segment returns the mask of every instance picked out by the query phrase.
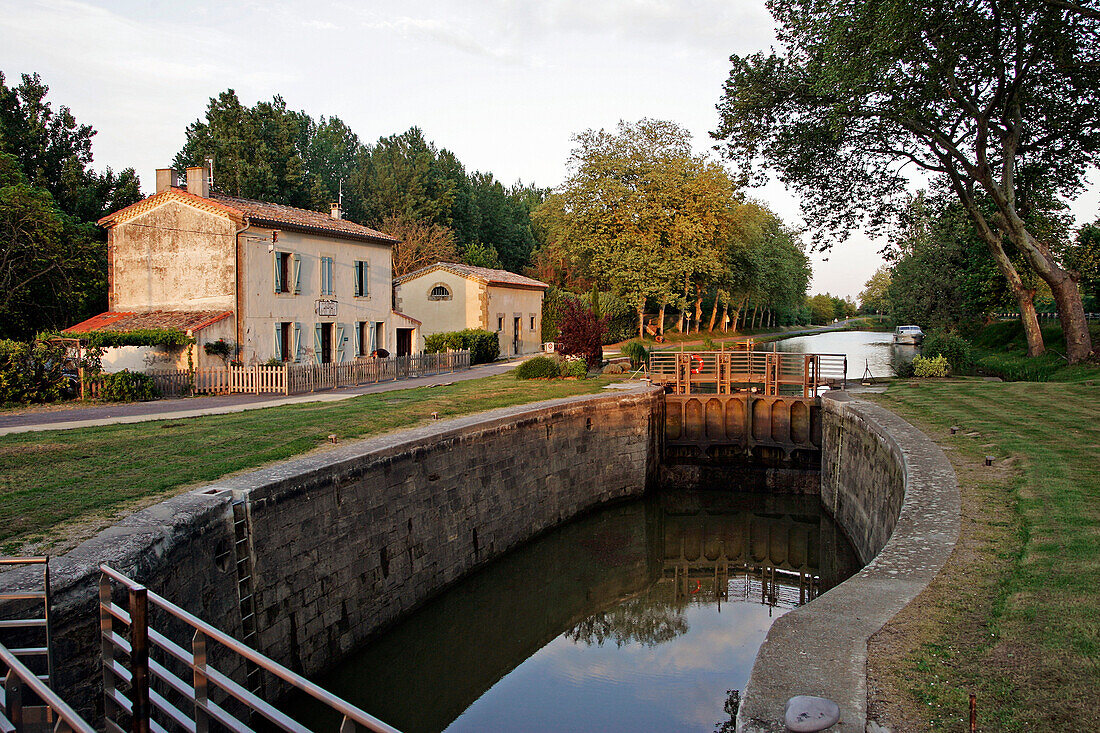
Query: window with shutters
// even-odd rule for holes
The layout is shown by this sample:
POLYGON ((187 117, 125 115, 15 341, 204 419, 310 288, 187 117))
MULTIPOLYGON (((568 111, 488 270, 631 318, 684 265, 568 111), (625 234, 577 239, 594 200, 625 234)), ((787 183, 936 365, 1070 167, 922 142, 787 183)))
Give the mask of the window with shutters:
POLYGON ((291 259, 291 253, 279 251, 274 253, 275 258, 274 277, 274 291, 278 293, 283 293, 290 292, 291 269, 290 265, 291 259))
POLYGON ((355 261, 355 282, 354 295, 357 297, 365 297, 369 295, 369 263, 366 261, 355 261))
POLYGON ((321 257, 321 280, 320 285, 321 291, 321 295, 334 295, 333 276, 333 259, 330 257, 321 257))

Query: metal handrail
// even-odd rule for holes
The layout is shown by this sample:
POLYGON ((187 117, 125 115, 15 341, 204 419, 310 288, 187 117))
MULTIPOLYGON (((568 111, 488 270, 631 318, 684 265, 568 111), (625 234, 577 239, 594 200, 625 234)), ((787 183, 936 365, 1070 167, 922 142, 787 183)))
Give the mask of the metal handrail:
POLYGON ((49 684, 53 683, 55 669, 52 639, 51 611, 52 599, 49 566, 49 556, 17 556, 13 557, 0 558, 0 566, 31 565, 43 565, 42 584, 42 592, 0 592, 0 601, 9 600, 41 600, 43 604, 43 618, 19 619, 6 619, 0 622, 0 628, 13 629, 40 628, 44 629, 44 644, 42 648, 17 649, 15 654, 34 655, 43 655, 46 659, 46 679, 49 684))
MULTIPOLYGON (((24 685, 59 717, 54 729, 55 733, 60 733, 67 730, 76 733, 96 733, 95 729, 81 718, 74 710, 19 660, 15 654, 0 644, 0 660, 8 669, 7 678, 4 683, 5 688, 4 717, 11 715, 12 707, 21 707, 21 698, 22 690, 12 682, 17 679, 20 685, 24 685)), ((8 719, 18 731, 21 721, 8 719)), ((11 717, 19 717, 18 714, 11 717)))
POLYGON ((766 395, 778 395, 781 388, 800 387, 804 398, 816 398, 821 387, 840 382, 846 387, 846 356, 842 354, 818 354, 794 352, 760 351, 708 351, 680 352, 665 351, 650 353, 647 376, 655 383, 666 385, 678 394, 695 394, 704 385, 720 394, 728 394, 738 390, 762 391, 766 395))
MULTIPOLYGON (((204 638, 215 641, 231 651, 342 714, 341 733, 347 732, 349 723, 353 722, 378 733, 401 733, 397 729, 381 721, 246 645, 106 565, 101 565, 100 570, 104 576, 122 584, 129 592, 146 596, 148 602, 188 625, 204 638)), ((192 661, 180 660, 196 674, 211 682, 219 682, 218 686, 245 705, 271 720, 286 717, 273 706, 235 684, 224 684, 232 681, 205 662, 199 665, 194 656, 185 653, 192 661)), ((125 612, 112 605, 108 608, 103 611, 118 619, 125 612)), ((148 628, 145 637, 155 643, 165 638, 148 628)), ((208 707, 214 704, 204 699, 201 703, 208 707)), ((129 620, 133 624, 135 614, 131 613, 129 620)))

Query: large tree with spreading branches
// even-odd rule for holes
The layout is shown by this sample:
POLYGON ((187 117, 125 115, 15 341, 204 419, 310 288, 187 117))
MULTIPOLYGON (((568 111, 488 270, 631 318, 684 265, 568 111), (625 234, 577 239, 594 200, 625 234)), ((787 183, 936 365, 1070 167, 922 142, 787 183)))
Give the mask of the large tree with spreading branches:
POLYGON ((945 179, 974 224, 1018 300, 1032 354, 1043 348, 1029 290, 1005 247, 1016 250, 1050 289, 1057 304, 1071 363, 1089 357, 1092 347, 1075 273, 1061 262, 1051 245, 1027 224, 1028 190, 1053 191, 1064 199, 1080 192, 1086 171, 1100 162, 1100 19, 1095 0, 954 0, 919 4, 908 0, 769 0, 782 51, 731 57, 732 69, 719 104, 721 148, 747 178, 758 177, 763 160, 801 192, 805 212, 825 247, 861 224, 874 234, 889 223, 908 185, 907 166, 945 179), (1034 184, 1020 186, 1025 174, 1034 184))

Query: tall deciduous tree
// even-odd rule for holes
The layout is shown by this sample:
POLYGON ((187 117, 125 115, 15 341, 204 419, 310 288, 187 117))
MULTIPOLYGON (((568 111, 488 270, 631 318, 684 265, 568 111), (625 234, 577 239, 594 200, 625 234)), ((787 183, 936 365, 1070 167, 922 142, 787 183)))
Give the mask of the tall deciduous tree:
POLYGON ((547 228, 549 239, 557 242, 588 270, 590 276, 633 304, 637 311, 639 335, 643 335, 643 316, 647 299, 666 301, 682 287, 699 308, 697 299, 701 282, 718 277, 722 250, 737 201, 735 186, 721 167, 691 152, 689 133, 672 122, 645 119, 633 124, 621 122, 615 132, 588 130, 575 136, 576 145, 569 159, 570 176, 538 211, 538 220, 547 228))
POLYGON ((455 243, 453 233, 447 228, 437 224, 407 221, 396 217, 389 217, 382 222, 382 230, 402 241, 393 246, 392 254, 393 266, 393 276, 398 277, 438 262, 454 262, 458 257, 458 250, 455 243))
POLYGON ((874 230, 889 220, 907 183, 903 169, 909 164, 946 179, 1017 296, 1032 354, 1043 350, 1029 291, 1002 245, 1006 237, 1054 293, 1072 363, 1088 357, 1092 346, 1075 277, 1030 228, 1020 210, 1018 172, 1023 165, 1042 171, 1046 187, 1065 197, 1080 191, 1085 171, 1100 161, 1100 17, 1092 2, 1057 3, 1046 0, 951 0, 929 4, 895 0, 838 3, 821 0, 768 0, 784 52, 731 57, 732 69, 720 103, 721 123, 714 136, 725 141, 724 152, 751 177, 755 160, 762 156, 802 192, 806 215, 823 231, 840 236, 861 222, 874 230), (993 215, 982 212, 981 197, 993 202, 993 215))

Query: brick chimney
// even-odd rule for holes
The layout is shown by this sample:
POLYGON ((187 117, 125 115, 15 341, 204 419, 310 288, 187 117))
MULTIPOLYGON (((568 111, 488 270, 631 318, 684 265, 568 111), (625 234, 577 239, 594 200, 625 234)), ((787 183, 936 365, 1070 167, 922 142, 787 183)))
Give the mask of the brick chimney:
POLYGON ((187 191, 192 194, 205 198, 209 196, 209 184, 206 166, 196 166, 186 168, 187 180, 187 191))
POLYGON ((342 212, 340 206, 338 202, 334 202, 330 204, 331 218, 338 220, 342 219, 342 212))
POLYGON ((178 187, 179 184, 177 171, 170 168, 156 169, 156 193, 161 193, 172 187, 178 187))

